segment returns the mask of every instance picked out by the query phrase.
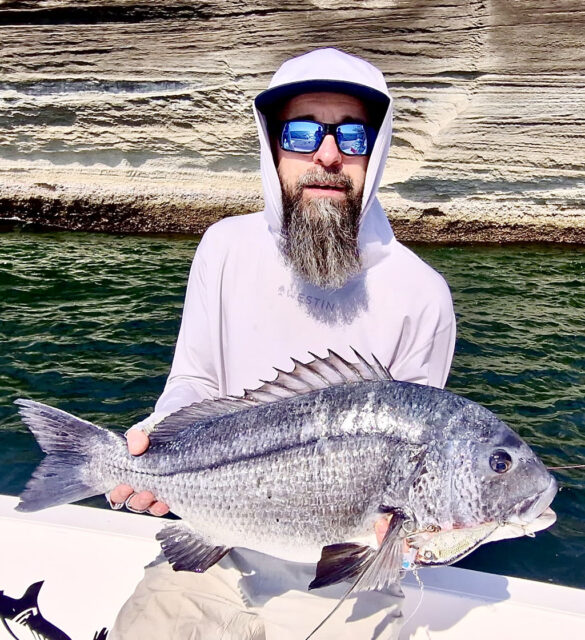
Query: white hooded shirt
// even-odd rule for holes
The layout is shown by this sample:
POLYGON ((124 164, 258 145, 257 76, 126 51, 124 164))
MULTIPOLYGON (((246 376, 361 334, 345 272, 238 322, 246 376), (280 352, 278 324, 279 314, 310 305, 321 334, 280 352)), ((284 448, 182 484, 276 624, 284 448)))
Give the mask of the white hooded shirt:
POLYGON ((369 63, 334 49, 321 49, 286 62, 276 73, 270 86, 275 87, 315 79, 329 79, 362 84, 388 96, 389 106, 382 123, 367 168, 358 241, 363 270, 338 290, 324 290, 300 280, 285 262, 280 250, 282 210, 280 185, 270 146, 265 116, 255 107, 261 150, 261 169, 266 208, 262 212, 227 218, 211 226, 200 241, 190 273, 180 333, 169 378, 149 422, 189 404, 207 398, 239 394, 275 377, 274 368, 292 370, 292 358, 308 363, 312 353, 325 357, 329 348, 350 361, 356 361, 352 348, 370 360, 373 353, 399 380, 444 387, 454 348, 455 322, 449 289, 441 276, 395 239, 390 224, 376 196, 390 144, 392 124, 391 102, 382 74, 369 63))

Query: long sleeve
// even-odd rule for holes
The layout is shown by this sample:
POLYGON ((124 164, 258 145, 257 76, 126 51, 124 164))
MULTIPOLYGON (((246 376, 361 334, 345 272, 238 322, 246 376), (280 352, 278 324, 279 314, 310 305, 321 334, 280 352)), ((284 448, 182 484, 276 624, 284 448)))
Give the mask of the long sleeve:
POLYGON ((435 295, 424 296, 428 301, 420 313, 406 316, 397 348, 391 363, 392 374, 398 380, 418 383, 443 388, 446 382, 453 357, 456 333, 456 323, 451 296, 447 284, 441 279, 441 285, 434 288, 435 295))
POLYGON ((188 281, 181 325, 177 341, 171 370, 164 389, 155 407, 155 414, 167 414, 190 404, 219 395, 220 384, 217 369, 217 355, 220 348, 217 338, 220 310, 216 308, 210 311, 210 297, 214 291, 213 277, 208 273, 206 243, 204 236, 194 258, 188 281))

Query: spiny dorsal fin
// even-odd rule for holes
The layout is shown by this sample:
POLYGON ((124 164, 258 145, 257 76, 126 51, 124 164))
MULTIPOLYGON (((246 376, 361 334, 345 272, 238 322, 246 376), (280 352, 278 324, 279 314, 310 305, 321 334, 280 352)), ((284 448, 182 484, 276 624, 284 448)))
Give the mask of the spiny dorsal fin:
POLYGON ((264 403, 286 398, 337 385, 358 382, 393 379, 388 369, 382 365, 376 357, 372 354, 373 364, 369 362, 353 348, 351 348, 359 361, 353 364, 329 349, 326 357, 322 358, 313 353, 309 352, 314 359, 308 363, 303 363, 297 360, 293 359, 295 366, 291 372, 286 372, 276 369, 278 374, 275 380, 266 382, 259 388, 245 391, 244 398, 264 403))
POLYGON ((327 356, 323 358, 309 352, 314 359, 306 364, 292 358, 295 367, 289 372, 276 368, 277 376, 273 381, 263 381, 262 385, 255 389, 246 389, 242 397, 229 396, 225 398, 204 400, 181 409, 163 419, 150 433, 151 443, 164 443, 173 439, 184 429, 206 419, 234 413, 261 404, 265 404, 338 385, 366 381, 393 380, 389 370, 381 364, 376 357, 372 354, 373 363, 369 362, 352 347, 358 361, 351 363, 330 349, 327 356))

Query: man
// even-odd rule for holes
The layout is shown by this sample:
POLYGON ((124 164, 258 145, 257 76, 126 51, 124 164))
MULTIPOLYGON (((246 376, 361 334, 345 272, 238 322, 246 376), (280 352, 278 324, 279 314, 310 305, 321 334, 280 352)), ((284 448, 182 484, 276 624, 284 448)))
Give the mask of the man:
MULTIPOLYGON (((391 139, 391 101, 381 72, 367 62, 333 49, 322 49, 288 61, 275 74, 268 90, 256 97, 254 110, 259 132, 265 211, 223 220, 207 230, 196 253, 189 279, 181 328, 170 376, 152 415, 127 433, 130 451, 136 455, 148 448, 148 433, 160 419, 179 408, 207 398, 236 395, 274 377, 274 368, 292 369, 292 359, 310 361, 309 351, 324 356, 328 348, 353 361, 352 347, 368 358, 373 354, 389 368, 396 379, 441 387, 445 383, 453 352, 455 326, 450 293, 442 278, 395 239, 389 223, 376 197, 391 139)), ((244 550, 236 550, 202 575, 181 573, 173 574, 166 564, 147 570, 146 577, 120 616, 111 638, 297 638, 306 636, 329 611, 348 587, 340 585, 305 593, 314 567, 289 563, 244 550)), ((355 609, 348 600, 329 624, 335 638, 362 638, 388 625, 388 613, 398 608, 392 595, 371 592, 359 595, 355 609)), ((119 486, 110 494, 111 502, 160 515, 169 508, 147 492, 135 494, 130 486, 119 486)))

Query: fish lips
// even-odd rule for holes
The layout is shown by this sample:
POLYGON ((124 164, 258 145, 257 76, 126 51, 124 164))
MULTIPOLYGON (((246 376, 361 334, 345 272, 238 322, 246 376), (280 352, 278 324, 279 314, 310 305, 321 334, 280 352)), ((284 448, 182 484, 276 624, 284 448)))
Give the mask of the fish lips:
POLYGON ((529 523, 525 524, 509 523, 500 526, 491 534, 487 537, 484 543, 524 536, 528 536, 533 537, 535 533, 550 527, 555 523, 557 518, 555 513, 549 506, 539 516, 529 523))
POLYGON ((558 490, 558 485, 554 477, 550 476, 549 485, 545 490, 527 498, 516 505, 512 511, 506 517, 502 519, 504 524, 514 524, 522 526, 529 525, 540 517, 548 508, 552 502, 558 490))

